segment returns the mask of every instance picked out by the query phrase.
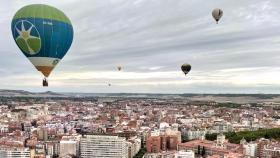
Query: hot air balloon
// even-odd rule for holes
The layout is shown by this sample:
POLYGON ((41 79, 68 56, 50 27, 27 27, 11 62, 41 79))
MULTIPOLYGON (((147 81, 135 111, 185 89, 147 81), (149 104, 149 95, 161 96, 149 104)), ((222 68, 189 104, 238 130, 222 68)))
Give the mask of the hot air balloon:
POLYGON ((119 66, 117 67, 118 71, 121 71, 123 69, 121 68, 123 67, 119 66))
POLYGON ((218 22, 221 18, 223 15, 223 11, 221 9, 217 8, 213 10, 212 13, 213 18, 215 19, 217 24, 218 24, 218 22))
POLYGON ((186 63, 181 66, 181 70, 183 71, 185 75, 188 74, 191 69, 191 65, 186 63))
POLYGON ((36 69, 42 73, 45 77, 43 81, 43 86, 48 86, 47 78, 55 67, 65 55, 69 49, 72 43, 73 37, 73 28, 71 22, 67 16, 61 11, 51 6, 46 5, 42 4, 35 4, 31 5, 28 5, 24 7, 17 11, 12 20, 11 27, 13 37, 16 43, 20 49, 23 53, 36 68, 36 69))

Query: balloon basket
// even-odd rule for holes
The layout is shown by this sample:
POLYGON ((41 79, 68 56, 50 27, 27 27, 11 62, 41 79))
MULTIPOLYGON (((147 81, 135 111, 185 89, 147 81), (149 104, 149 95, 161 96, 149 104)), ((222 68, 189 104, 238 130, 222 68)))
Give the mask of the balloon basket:
POLYGON ((43 81, 43 87, 48 87, 48 82, 46 78, 44 78, 43 81))

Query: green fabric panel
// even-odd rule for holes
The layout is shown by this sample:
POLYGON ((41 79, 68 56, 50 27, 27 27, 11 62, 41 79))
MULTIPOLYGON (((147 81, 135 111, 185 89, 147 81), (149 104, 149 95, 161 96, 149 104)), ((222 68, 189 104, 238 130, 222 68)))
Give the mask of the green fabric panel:
POLYGON ((41 4, 32 4, 34 5, 29 5, 22 8, 16 13, 13 19, 28 18, 39 18, 55 20, 60 21, 67 23, 71 25, 71 22, 67 16, 61 11, 53 7, 47 5, 41 4))
POLYGON ((19 38, 15 40, 17 41, 16 42, 19 46, 24 52, 29 52, 28 47, 24 39, 20 38, 19 38))
POLYGON ((40 50, 41 46, 41 40, 38 38, 31 38, 27 40, 27 42, 30 47, 34 52, 38 52, 40 50))

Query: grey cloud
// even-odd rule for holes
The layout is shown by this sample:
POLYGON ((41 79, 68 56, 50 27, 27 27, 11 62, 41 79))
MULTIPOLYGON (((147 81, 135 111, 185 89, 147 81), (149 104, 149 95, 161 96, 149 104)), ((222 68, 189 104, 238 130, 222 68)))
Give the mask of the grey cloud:
MULTIPOLYGON (((279 6, 280 2, 272 0, 237 0, 233 1, 215 0, 210 1, 200 0, 106 0, 77 0, 65 1, 45 0, 41 3, 53 5, 65 12, 71 18, 75 31, 74 42, 68 53, 55 70, 55 74, 61 74, 65 72, 96 71, 110 71, 120 64, 125 65, 125 71, 132 72, 146 72, 157 71, 148 68, 161 67, 158 71, 180 71, 180 65, 185 62, 192 63, 193 71, 202 72, 200 77, 204 77, 209 72, 213 72, 229 68, 264 67, 278 67, 279 60, 280 22, 277 20, 280 14, 279 6), (224 9, 224 15, 219 25, 216 25, 211 16, 211 10, 217 7, 224 9)), ((0 7, 0 23, 1 27, 0 58, 1 65, 0 73, 7 76, 31 74, 38 74, 31 64, 20 53, 12 38, 10 31, 11 18, 18 9, 25 5, 38 2, 34 0, 25 1, 15 0, 6 1, 0 0, 0 5, 5 7, 0 7)), ((225 89, 236 91, 255 91, 233 85, 220 85, 218 80, 216 85, 196 84, 186 88, 179 88, 181 92, 187 91, 194 92, 203 91, 207 92, 225 89)), ((177 87, 163 85, 164 89, 159 86, 148 86, 138 91, 160 92, 177 91, 177 87)), ((115 87, 107 90, 98 86, 92 86, 93 91, 109 92, 121 90, 122 86, 115 87)), ((80 82, 101 84, 102 81, 69 79, 72 84, 79 85, 80 82)), ((50 89, 61 91, 72 90, 65 86, 58 86, 59 88, 54 87, 50 89)), ((125 86, 126 91, 136 91, 140 87, 125 86)), ((87 88, 83 86, 77 88, 78 91, 91 91, 87 88)), ((266 91, 274 91, 273 86, 266 86, 266 91)), ((125 79, 114 82, 133 82, 125 79)), ((31 90, 42 90, 38 87, 33 86, 31 90)), ((12 79, 16 82, 20 80, 16 78, 12 79)), ((28 86, 20 86, 20 88, 28 88, 28 86)), ((168 79, 162 79, 159 75, 159 79, 168 81, 168 79)), ((156 84, 156 79, 150 81, 156 84)), ((141 83, 146 80, 137 80, 141 83)))

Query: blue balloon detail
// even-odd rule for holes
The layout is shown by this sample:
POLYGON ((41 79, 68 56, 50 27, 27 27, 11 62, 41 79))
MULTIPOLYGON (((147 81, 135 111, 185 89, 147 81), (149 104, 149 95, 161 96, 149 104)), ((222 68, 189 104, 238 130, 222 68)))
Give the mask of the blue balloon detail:
POLYGON ((69 24, 64 22, 55 20, 38 18, 23 18, 21 19, 16 19, 12 21, 12 27, 13 38, 16 40, 19 36, 19 34, 16 28, 20 28, 21 23, 23 23, 24 27, 29 28, 33 25, 36 29, 32 29, 30 33, 30 35, 41 38, 41 47, 39 51, 33 54, 27 53, 23 51, 26 57, 44 57, 57 58, 62 59, 69 49, 72 43, 73 39, 73 29, 72 25, 69 24))

